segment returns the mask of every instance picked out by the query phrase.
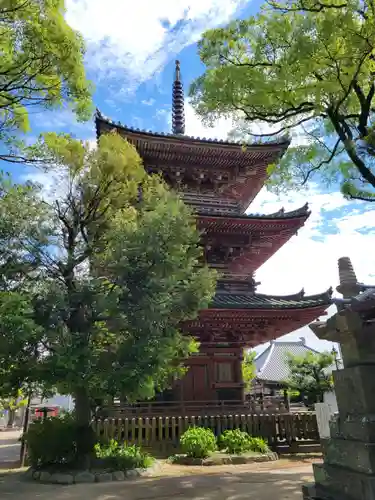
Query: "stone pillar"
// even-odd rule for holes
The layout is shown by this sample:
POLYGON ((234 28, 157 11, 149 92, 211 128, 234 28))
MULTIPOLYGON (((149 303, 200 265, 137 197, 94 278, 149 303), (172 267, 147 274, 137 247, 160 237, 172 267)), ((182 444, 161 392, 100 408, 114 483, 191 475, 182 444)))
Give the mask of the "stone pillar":
POLYGON ((340 286, 337 288, 346 300, 338 302, 338 312, 324 323, 314 323, 312 328, 319 338, 339 342, 341 346, 345 369, 333 372, 338 407, 339 413, 330 421, 330 439, 322 441, 324 464, 313 464, 315 484, 303 487, 304 500, 375 500, 375 321, 375 293, 366 300, 362 300, 360 292, 367 288, 358 284, 349 258, 339 259, 340 286))

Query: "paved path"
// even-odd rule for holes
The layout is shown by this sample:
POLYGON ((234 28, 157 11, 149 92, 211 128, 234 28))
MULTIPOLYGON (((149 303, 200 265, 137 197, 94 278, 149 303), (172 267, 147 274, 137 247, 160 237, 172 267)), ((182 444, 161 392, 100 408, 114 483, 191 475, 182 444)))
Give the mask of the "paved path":
POLYGON ((18 431, 2 431, 0 434, 0 466, 5 463, 13 462, 19 460, 20 450, 20 445, 19 438, 22 432, 18 431))
POLYGON ((311 481, 311 464, 298 465, 290 464, 286 467, 280 464, 277 468, 276 464, 255 464, 243 466, 235 466, 191 468, 186 468, 182 471, 178 466, 164 466, 153 478, 141 478, 136 480, 119 483, 108 483, 70 486, 44 485, 23 480, 19 473, 13 473, 9 472, 0 476, 0 500, 78 500, 88 499, 93 500, 170 500, 175 498, 181 500, 302 500, 301 486, 304 482, 311 481))

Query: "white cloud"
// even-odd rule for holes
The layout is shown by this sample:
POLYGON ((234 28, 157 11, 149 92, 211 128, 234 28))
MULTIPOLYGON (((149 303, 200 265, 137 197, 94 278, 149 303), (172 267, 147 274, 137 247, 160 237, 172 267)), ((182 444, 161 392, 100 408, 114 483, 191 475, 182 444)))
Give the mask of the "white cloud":
MULTIPOLYGON (((185 103, 185 131, 186 135, 189 135, 203 138, 204 137, 214 139, 226 139, 229 133, 232 129, 234 125, 233 121, 231 119, 223 118, 220 119, 216 122, 214 127, 210 127, 204 126, 199 116, 195 112, 191 104, 187 100, 185 103)), ((169 113, 169 120, 171 123, 171 113, 169 113)))
POLYGON ((291 293, 305 287, 306 293, 318 293, 326 289, 330 286, 337 286, 338 280, 337 261, 339 257, 347 256, 351 258, 359 281, 371 281, 371 273, 375 272, 375 254, 365 250, 375 245, 375 232, 367 234, 361 234, 359 230, 373 227, 375 219, 375 206, 368 204, 366 211, 362 213, 364 205, 360 203, 350 203, 344 199, 340 193, 324 194, 320 192, 316 186, 312 185, 309 191, 291 194, 279 198, 263 189, 254 202, 250 207, 249 211, 271 213, 284 206, 286 210, 297 208, 308 201, 312 213, 303 228, 267 262, 260 268, 257 274, 257 279, 262 282, 261 290, 270 293, 291 293), (332 225, 337 234, 326 234, 332 231, 332 225))
POLYGON ((141 104, 148 106, 153 106, 155 103, 155 99, 151 98, 147 100, 147 99, 141 101, 141 104))
POLYGON ((120 76, 126 85, 136 86, 147 79, 157 71, 174 55, 178 53, 185 47, 197 41, 205 30, 229 21, 241 7, 247 4, 247 0, 175 0, 139 0, 130 4, 122 0, 67 0, 67 19, 70 25, 82 33, 87 43, 87 60, 90 67, 106 78, 120 76))
POLYGON ((312 141, 311 137, 307 135, 303 127, 299 126, 279 132, 283 129, 281 124, 273 125, 265 122, 255 121, 250 124, 245 121, 238 121, 228 135, 235 140, 242 140, 246 142, 251 142, 255 140, 262 140, 261 136, 272 134, 275 139, 278 137, 287 137, 291 138, 291 144, 294 146, 308 145, 312 141))
POLYGON ((64 132, 68 132, 79 139, 90 140, 95 134, 95 125, 93 119, 85 122, 79 122, 73 111, 67 107, 61 107, 63 108, 50 110, 40 110, 31 115, 31 119, 32 127, 38 127, 39 130, 44 133, 50 131, 59 133, 64 132))
MULTIPOLYGON (((250 130, 248 126, 244 127, 235 120, 228 118, 221 118, 216 121, 213 126, 207 126, 203 124, 201 119, 197 114, 191 104, 189 99, 185 99, 185 131, 186 135, 196 136, 196 137, 239 141, 243 140, 251 143, 259 139, 254 136, 246 135, 246 130, 250 130)), ((252 134, 264 134, 273 133, 281 127, 271 126, 265 123, 253 123, 251 127, 252 134)), ((303 131, 300 126, 291 132, 293 146, 307 144, 310 140, 303 131)), ((163 114, 166 115, 169 127, 171 126, 171 111, 163 110, 163 114)))

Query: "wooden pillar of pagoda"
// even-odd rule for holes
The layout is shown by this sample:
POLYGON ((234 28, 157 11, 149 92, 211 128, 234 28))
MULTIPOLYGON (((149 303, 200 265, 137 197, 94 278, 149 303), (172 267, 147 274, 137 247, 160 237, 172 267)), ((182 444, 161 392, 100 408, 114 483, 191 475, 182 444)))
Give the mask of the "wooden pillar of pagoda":
POLYGON ((209 354, 208 357, 208 377, 209 391, 211 394, 211 400, 215 400, 216 399, 216 395, 214 392, 214 386, 216 378, 215 366, 215 362, 213 354, 209 354))
POLYGON ((244 355, 243 349, 241 346, 239 349, 238 358, 237 356, 238 362, 236 363, 237 379, 238 383, 241 384, 240 389, 240 399, 243 403, 245 400, 245 391, 243 375, 242 366, 244 355))

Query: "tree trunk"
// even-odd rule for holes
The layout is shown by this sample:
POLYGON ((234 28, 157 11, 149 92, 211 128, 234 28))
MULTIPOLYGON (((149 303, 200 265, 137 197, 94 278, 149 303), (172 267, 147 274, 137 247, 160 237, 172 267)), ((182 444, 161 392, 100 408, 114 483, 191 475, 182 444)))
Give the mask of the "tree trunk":
POLYGON ((85 469, 89 469, 95 442, 95 435, 91 425, 91 408, 90 399, 86 389, 81 386, 74 391, 75 407, 75 416, 77 427, 77 457, 79 465, 85 469))
POLYGON ((15 422, 16 412, 14 409, 9 409, 8 412, 8 420, 7 427, 9 428, 13 428, 15 422))

